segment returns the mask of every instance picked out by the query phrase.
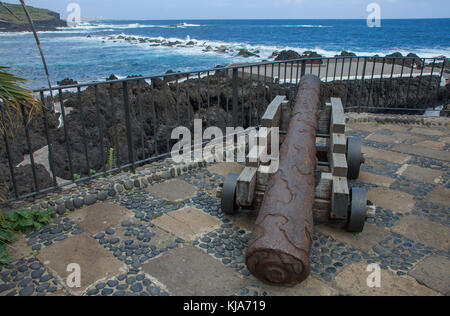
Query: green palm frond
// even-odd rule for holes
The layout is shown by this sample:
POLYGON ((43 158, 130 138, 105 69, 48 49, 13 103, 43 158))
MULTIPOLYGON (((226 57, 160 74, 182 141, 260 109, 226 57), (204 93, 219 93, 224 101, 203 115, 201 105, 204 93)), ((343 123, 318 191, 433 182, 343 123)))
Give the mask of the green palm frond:
POLYGON ((28 80, 15 75, 7 71, 9 67, 0 66, 0 132, 5 133, 8 129, 13 128, 13 129, 18 128, 22 119, 22 115, 21 104, 27 114, 26 120, 29 124, 30 119, 42 112, 42 104, 34 98, 32 91, 23 86, 28 80))

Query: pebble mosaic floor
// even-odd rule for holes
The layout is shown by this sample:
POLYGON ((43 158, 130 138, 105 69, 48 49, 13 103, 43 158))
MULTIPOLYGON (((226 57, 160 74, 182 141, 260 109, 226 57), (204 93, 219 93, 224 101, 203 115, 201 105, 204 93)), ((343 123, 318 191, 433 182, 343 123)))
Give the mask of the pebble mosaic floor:
MULTIPOLYGON (((100 280, 86 289, 82 295, 95 296, 162 296, 171 295, 170 291, 142 269, 143 264, 187 243, 197 247, 206 255, 211 256, 246 281, 244 286, 223 295, 252 296, 264 296, 273 294, 274 288, 254 279, 246 268, 245 254, 251 234, 250 230, 239 225, 234 218, 223 214, 220 208, 220 200, 208 192, 214 189, 223 181, 223 177, 204 168, 184 173, 178 178, 196 187, 197 195, 180 202, 171 202, 151 194, 143 188, 128 190, 119 195, 105 197, 106 202, 120 205, 134 213, 133 218, 92 236, 97 243, 109 251, 126 266, 126 271, 106 280, 100 280), (152 223, 154 219, 186 207, 193 207, 219 220, 219 226, 190 242, 166 232, 164 245, 155 245, 161 230, 152 223)), ((387 189, 396 192, 402 192, 412 196, 415 205, 409 212, 403 212, 384 206, 376 206, 376 217, 367 222, 388 232, 387 237, 370 246, 369 250, 358 249, 334 236, 315 230, 312 238, 311 261, 311 277, 319 280, 342 295, 355 294, 352 290, 336 283, 336 276, 350 265, 357 263, 378 263, 383 270, 390 271, 400 277, 404 277, 427 257, 442 256, 448 258, 444 274, 450 275, 450 258, 449 248, 438 249, 421 240, 414 240, 394 231, 405 217, 443 227, 448 236, 440 236, 448 241, 450 233, 450 206, 444 201, 449 199, 450 175, 449 160, 445 161, 408 153, 406 163, 399 163, 377 157, 368 157, 361 171, 394 179, 387 189), (427 183, 404 176, 398 171, 406 164, 443 172, 439 183, 427 183), (446 190, 440 201, 429 195, 438 188, 446 190)), ((26 244, 33 253, 10 264, 0 267, 0 295, 38 296, 67 294, 67 290, 46 266, 33 256, 44 248, 85 232, 79 225, 63 215, 55 218, 54 223, 38 231, 25 235, 26 244)), ((397 129, 390 129, 390 125, 383 125, 371 133, 364 129, 362 124, 355 124, 347 135, 364 137, 363 146, 382 150, 395 151, 395 143, 382 143, 368 139, 375 133, 389 138, 393 135, 404 144, 416 146, 416 142, 407 135, 415 135, 439 142, 448 135, 448 128, 435 128, 437 134, 433 136, 412 133, 413 126, 403 125, 403 134, 397 135, 397 129)), ((361 186, 370 190, 380 186, 369 181, 353 180, 352 186, 361 186)), ((429 287, 437 294, 450 294, 445 289, 429 287)), ((449 154, 449 147, 447 143, 441 150, 449 154)), ((417 280, 422 284, 434 284, 423 280, 417 280)))

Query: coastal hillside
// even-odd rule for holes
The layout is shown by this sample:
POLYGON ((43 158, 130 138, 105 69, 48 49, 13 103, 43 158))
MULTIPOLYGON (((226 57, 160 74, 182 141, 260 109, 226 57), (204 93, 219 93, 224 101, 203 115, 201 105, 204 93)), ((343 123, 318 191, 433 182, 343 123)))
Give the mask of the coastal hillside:
MULTIPOLYGON (((7 9, 0 5, 0 32, 5 32, 30 31, 30 27, 27 20, 25 13, 21 5, 12 4, 8 3, 4 3, 14 15, 11 14, 7 9)), ((27 7, 37 30, 42 31, 56 30, 57 27, 67 26, 67 23, 60 18, 60 14, 46 9, 42 9, 28 6, 27 7)))

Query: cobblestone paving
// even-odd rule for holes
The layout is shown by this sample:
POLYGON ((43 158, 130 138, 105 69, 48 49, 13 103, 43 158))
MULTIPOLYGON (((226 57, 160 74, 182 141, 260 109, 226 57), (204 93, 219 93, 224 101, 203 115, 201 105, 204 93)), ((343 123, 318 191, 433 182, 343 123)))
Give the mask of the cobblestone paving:
POLYGON ((32 247, 32 251, 40 251, 42 247, 46 247, 51 246, 54 242, 62 241, 72 236, 78 235, 84 232, 79 226, 72 221, 67 218, 56 218, 52 224, 47 226, 43 228, 39 231, 24 235, 27 239, 27 244, 32 247))
POLYGON ((104 282, 102 281, 94 285, 86 291, 86 296, 168 296, 169 294, 153 283, 144 273, 140 273, 137 271, 130 271, 127 273, 121 274, 114 278, 104 282))
MULTIPOLYGON (((444 285, 450 274, 450 208, 448 203, 450 183, 450 161, 436 151, 449 153, 448 134, 448 125, 426 127, 406 124, 377 124, 373 122, 356 122, 348 124, 348 135, 363 137, 363 144, 369 153, 362 171, 366 173, 363 180, 359 179, 351 182, 352 186, 364 187, 370 190, 385 190, 386 196, 378 193, 375 218, 367 220, 371 225, 371 234, 376 234, 378 230, 384 234, 374 241, 360 241, 362 248, 345 241, 331 230, 314 230, 312 238, 311 261, 311 274, 307 283, 290 288, 281 288, 263 283, 251 276, 245 265, 245 255, 251 235, 251 223, 244 227, 238 218, 224 215, 221 211, 220 200, 214 196, 214 190, 223 180, 223 176, 210 171, 203 166, 196 168, 183 167, 185 172, 179 175, 167 161, 155 165, 157 169, 164 172, 161 177, 155 178, 156 170, 143 168, 145 180, 119 175, 114 178, 113 183, 107 179, 90 182, 88 191, 79 192, 75 189, 69 192, 70 202, 66 202, 56 193, 49 194, 51 202, 34 202, 33 207, 51 207, 58 211, 53 223, 37 232, 25 235, 26 244, 32 252, 21 259, 0 268, 0 295, 40 295, 70 294, 69 288, 61 282, 67 277, 52 271, 35 257, 41 250, 78 235, 85 233, 77 223, 67 217, 68 212, 83 212, 82 206, 105 202, 123 206, 132 214, 131 219, 88 236, 124 265, 123 271, 113 277, 105 279, 99 278, 81 294, 91 296, 161 296, 172 295, 169 284, 165 284, 153 276, 151 269, 146 269, 145 265, 177 249, 194 246, 202 254, 217 261, 229 274, 237 288, 224 291, 221 295, 252 296, 283 295, 302 295, 308 292, 330 295, 357 295, 358 291, 340 283, 345 270, 376 263, 382 270, 393 274, 392 282, 400 280, 399 284, 414 284, 414 292, 405 287, 402 293, 409 294, 420 293, 420 289, 435 295, 450 295, 450 284, 444 285), (190 206, 219 221, 218 225, 199 235, 194 241, 187 241, 158 227, 153 220, 190 206), (165 200, 149 193, 146 189, 147 185, 161 183, 175 177, 194 186, 197 190, 195 196, 176 202, 165 200), (429 223, 444 232, 436 236, 437 242, 432 244, 425 238, 410 238, 398 233, 406 218, 409 223, 429 223), (447 267, 432 271, 440 274, 427 281, 427 275, 414 270, 420 265, 420 271, 426 271, 426 263, 438 255, 447 267), (421 146, 434 146, 440 150, 426 152, 425 158, 421 146), (399 144, 410 145, 408 152, 399 151, 399 144), (409 202, 407 207, 397 201, 396 196, 409 202), (88 196, 96 196, 92 201, 88 196), (416 274, 420 280, 415 281, 416 274)), ((365 280, 370 272, 360 271, 361 280, 365 280)), ((346 240, 359 238, 357 234, 349 234, 346 240)), ((190 265, 179 257, 179 265, 190 265)), ((389 294, 389 289, 379 293, 389 294)))

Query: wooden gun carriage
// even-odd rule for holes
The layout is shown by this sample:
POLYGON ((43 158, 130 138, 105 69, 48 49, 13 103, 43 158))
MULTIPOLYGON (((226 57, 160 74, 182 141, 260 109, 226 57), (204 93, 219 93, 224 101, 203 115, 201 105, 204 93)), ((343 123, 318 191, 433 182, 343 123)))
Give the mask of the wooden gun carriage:
POLYGON ((246 260, 249 271, 258 277, 271 283, 286 284, 303 281, 309 274, 309 256, 313 223, 335 222, 343 224, 348 232, 362 232, 367 218, 374 217, 375 207, 367 204, 367 194, 365 188, 349 187, 349 180, 358 178, 361 165, 364 161, 361 139, 354 137, 346 137, 344 110, 340 98, 331 98, 330 102, 320 111, 320 81, 316 76, 308 75, 301 80, 295 106, 291 109, 284 96, 277 96, 269 106, 262 118, 260 127, 247 157, 245 169, 239 174, 228 174, 217 190, 217 195, 222 200, 222 211, 228 214, 236 214, 240 208, 255 210, 258 214, 252 239, 249 243, 246 260), (272 133, 277 133, 273 128, 279 128, 281 148, 279 158, 270 151, 272 133), (319 138, 326 139, 325 146, 317 143, 319 138), (279 166, 270 172, 271 163, 279 166))

